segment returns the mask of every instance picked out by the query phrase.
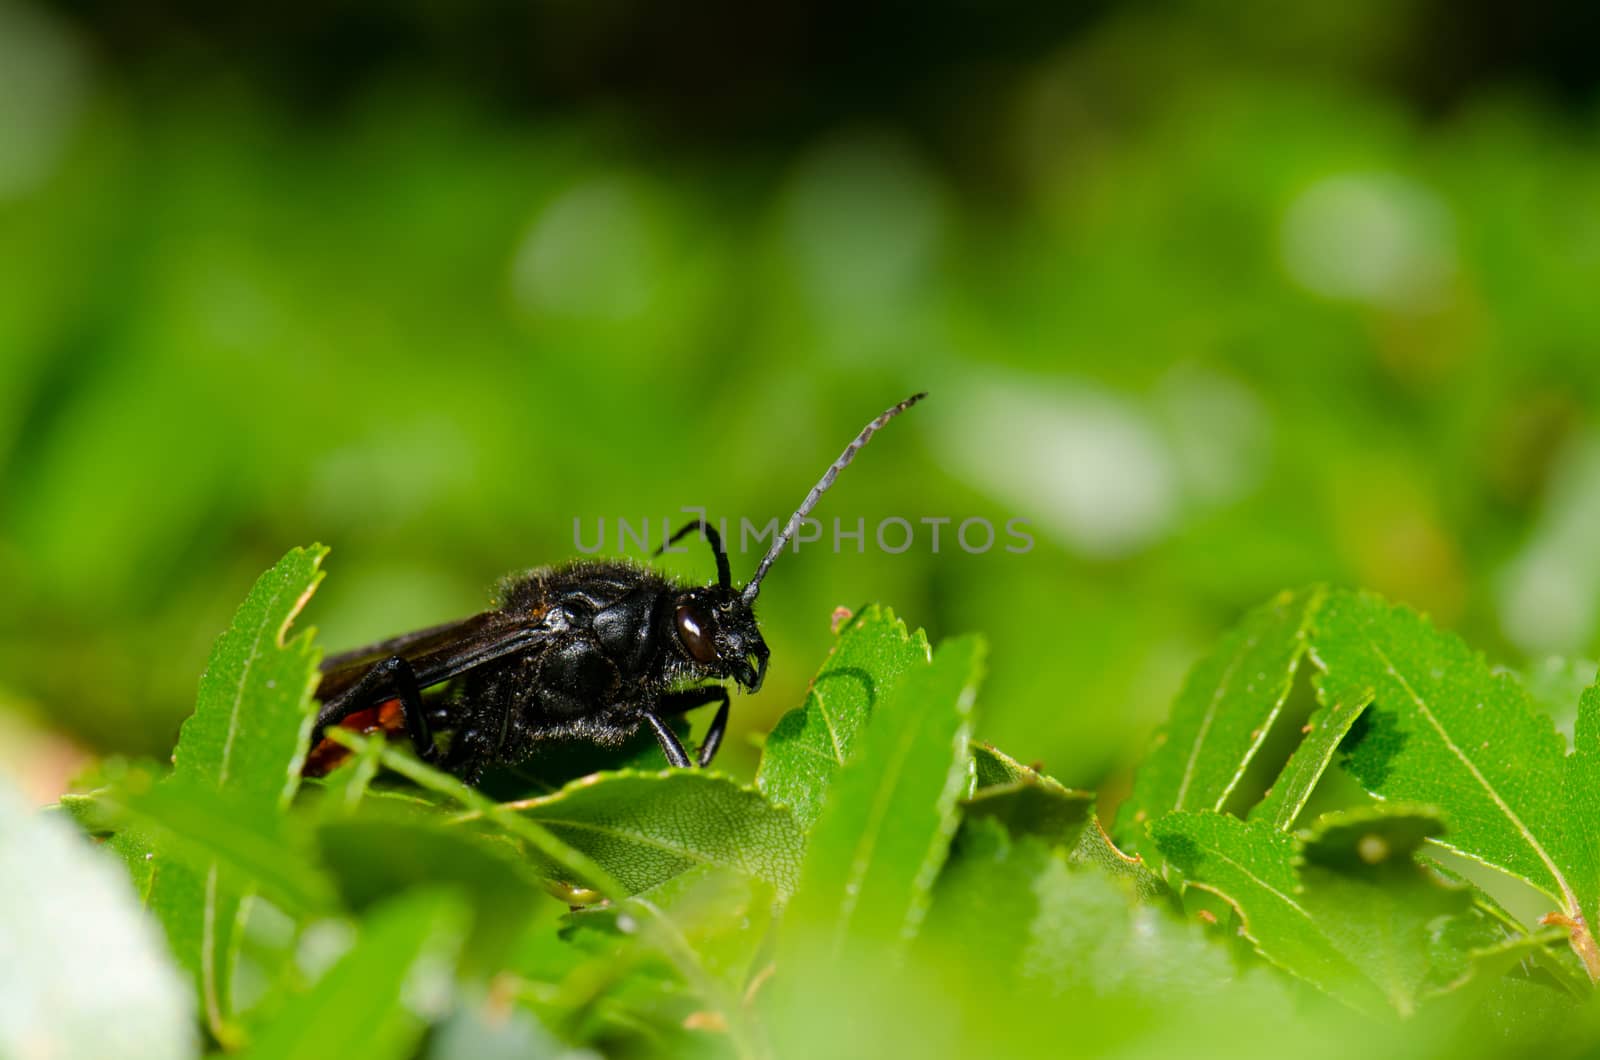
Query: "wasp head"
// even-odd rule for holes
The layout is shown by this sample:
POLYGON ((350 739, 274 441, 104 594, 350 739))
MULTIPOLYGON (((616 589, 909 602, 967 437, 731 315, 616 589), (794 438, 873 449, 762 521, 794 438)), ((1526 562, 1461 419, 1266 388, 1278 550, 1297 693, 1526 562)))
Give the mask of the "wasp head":
POLYGON ((691 589, 678 597, 673 618, 674 631, 684 653, 705 672, 716 677, 731 678, 751 693, 758 691, 766 673, 769 651, 756 622, 752 605, 732 589, 720 586, 691 589))
POLYGON ((827 470, 779 532, 748 583, 741 589, 732 588, 728 558, 719 533, 704 520, 683 526, 656 554, 689 533, 698 531, 710 546, 717 562, 718 580, 715 585, 689 590, 676 598, 673 622, 677 639, 685 655, 705 675, 732 679, 751 692, 759 690, 765 676, 769 652, 756 623, 753 608, 764 577, 810 511, 854 457, 879 429, 927 395, 920 392, 893 406, 868 423, 827 470))

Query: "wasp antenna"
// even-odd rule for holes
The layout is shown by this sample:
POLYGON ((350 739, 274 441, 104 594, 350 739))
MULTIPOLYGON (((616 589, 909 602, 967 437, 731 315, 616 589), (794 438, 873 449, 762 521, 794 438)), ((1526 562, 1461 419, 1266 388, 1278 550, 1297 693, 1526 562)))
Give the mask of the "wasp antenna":
POLYGON ((926 392, 918 392, 888 409, 866 425, 822 476, 784 526, 741 594, 742 601, 748 605, 755 600, 761 583, 770 567, 797 530, 803 519, 810 513, 826 490, 830 488, 840 472, 846 468, 874 434, 894 418, 927 396, 926 392))
POLYGON ((655 558, 661 556, 669 547, 688 534, 698 531, 709 544, 714 554, 718 575, 719 586, 724 590, 731 590, 731 574, 729 560, 717 530, 702 519, 695 523, 687 524, 679 529, 652 554, 655 558))

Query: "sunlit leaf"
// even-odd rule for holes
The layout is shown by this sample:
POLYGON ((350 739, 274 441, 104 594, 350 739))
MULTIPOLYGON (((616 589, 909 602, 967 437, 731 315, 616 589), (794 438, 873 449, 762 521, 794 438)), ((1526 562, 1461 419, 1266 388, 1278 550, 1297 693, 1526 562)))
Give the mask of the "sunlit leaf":
MULTIPOLYGON (((572 938, 597 931, 615 937, 652 941, 651 922, 663 918, 670 922, 670 930, 690 946, 707 973, 729 990, 742 989, 752 969, 752 962, 761 947, 774 904, 771 888, 758 880, 716 866, 702 865, 677 875, 648 890, 619 901, 576 910, 565 916, 563 934, 572 938)), ((662 950, 663 958, 671 961, 672 953, 662 950)))
MULTIPOLYGON (((1583 691, 1578 708, 1574 736, 1574 749, 1565 762, 1562 780, 1562 815, 1555 843, 1559 858, 1575 895, 1584 926, 1573 932, 1574 949, 1583 960, 1592 978, 1600 977, 1600 953, 1596 952, 1595 931, 1600 922, 1600 682, 1583 691)), ((1572 928, 1575 922, 1562 925, 1572 928)))
POLYGON ((921 630, 911 634, 890 609, 874 606, 865 609, 844 628, 809 688, 805 702, 782 717, 766 739, 756 784, 771 802, 791 808, 802 828, 809 828, 817 818, 833 778, 850 757, 861 732, 881 700, 891 695, 896 684, 911 670, 928 662, 929 648, 921 630))
POLYGON ((1137 845, 1144 822, 1171 810, 1222 808, 1267 735, 1291 689, 1294 675, 1307 649, 1312 622, 1326 594, 1320 588, 1282 594, 1252 612, 1191 670, 1165 726, 1155 737, 1152 749, 1136 774, 1133 795, 1119 808, 1118 827, 1137 845))
POLYGON ((928 667, 915 669, 876 710, 850 761, 835 779, 809 841, 799 889, 786 912, 782 949, 800 949, 815 955, 839 955, 866 944, 896 948, 913 938, 925 911, 929 892, 957 822, 956 801, 968 782, 970 763, 966 742, 971 710, 982 671, 984 649, 980 639, 969 637, 942 642, 928 667))
POLYGON ((695 770, 667 770, 656 773, 615 772, 599 774, 574 782, 552 795, 505 805, 505 809, 539 825, 607 871, 629 893, 638 893, 696 865, 717 865, 766 882, 783 895, 792 891, 797 880, 804 839, 790 811, 771 805, 757 792, 716 774, 695 770))
POLYGON ((1242 929, 1264 956, 1278 966, 1365 1010, 1382 1008, 1382 997, 1357 964, 1338 948, 1315 913, 1304 903, 1296 867, 1300 852, 1298 840, 1257 821, 1248 824, 1219 812, 1171 813, 1152 823, 1149 829, 1163 857, 1186 875, 1190 885, 1215 891, 1235 906, 1242 920, 1242 929))
POLYGON ((1433 981, 1441 977, 1434 962, 1448 959, 1450 936, 1442 933, 1453 920, 1469 925, 1479 919, 1468 890, 1443 883, 1416 863, 1412 854, 1427 840, 1444 830, 1436 812, 1389 804, 1326 815, 1302 836, 1302 863, 1298 871, 1304 888, 1301 899, 1339 949, 1357 963, 1364 974, 1402 1016, 1414 1013, 1433 981))
POLYGON ((808 841, 799 889, 784 910, 773 961, 773 982, 761 991, 759 1002, 776 1053, 800 1055, 814 1049, 830 1055, 849 1043, 850 1051, 892 1048, 902 1028, 863 1022, 889 992, 901 993, 917 963, 906 956, 923 923, 932 890, 959 821, 958 799, 970 787, 973 767, 968 742, 972 706, 982 674, 984 648, 981 639, 969 635, 940 643, 929 666, 913 669, 888 698, 879 702, 849 761, 836 776, 808 841), (845 1013, 842 1023, 819 1029, 818 1005, 834 1019, 845 1013), (883 983, 875 999, 861 993, 860 984, 883 983))
POLYGON ((1092 817, 1080 837, 1068 860, 1075 866, 1093 866, 1103 873, 1126 884, 1139 900, 1176 907, 1177 896, 1164 880, 1149 868, 1142 855, 1127 853, 1117 846, 1097 817, 1092 817))
POLYGON ((1000 822, 1015 836, 1034 835, 1051 843, 1071 847, 1077 844, 1094 815, 1095 799, 1094 794, 1069 789, 1050 777, 1019 763, 989 745, 977 744, 973 749, 976 782, 974 792, 962 803, 963 813, 969 819, 990 817, 1000 822))
POLYGON ((1091 865, 1129 885, 1141 900, 1171 901, 1174 896, 1170 888, 1146 866, 1141 855, 1124 853, 1113 841, 1095 814, 1094 795, 1068 788, 1030 766, 1026 766, 988 744, 978 743, 973 746, 975 778, 974 795, 965 803, 969 819, 985 816, 998 817, 1014 836, 1032 834, 1054 844, 1070 844, 1069 863, 1079 866, 1091 865))
POLYGON ((221 894, 244 894, 253 890, 296 916, 328 911, 334 900, 333 891, 326 876, 290 834, 285 818, 254 813, 229 791, 210 788, 174 777, 146 790, 119 790, 106 794, 109 812, 128 822, 136 833, 154 842, 166 864, 180 864, 196 874, 216 870, 221 894))
MULTIPOLYGON (((1303 730, 1303 738, 1278 776, 1263 798, 1249 813, 1250 820, 1264 820, 1283 830, 1291 829, 1344 739, 1368 705, 1366 701, 1346 701, 1324 697, 1324 701, 1312 714, 1303 730)), ((1317 682, 1320 697, 1323 682, 1317 682)))
POLYGON ((963 827, 951 862, 938 884, 928 930, 932 946, 963 955, 961 960, 977 964, 984 979, 1028 987, 1044 995, 1108 994, 1131 989, 1159 989, 1169 1000, 1221 991, 1235 977, 1226 950, 1205 938, 1195 925, 1184 925, 1164 909, 1142 906, 1131 886, 1090 867, 1075 867, 1065 851, 1049 848, 1035 836, 1012 837, 994 832, 981 821, 963 827))
POLYGON ((453 803, 466 809, 453 819, 460 821, 487 820, 525 843, 535 855, 558 872, 559 878, 569 881, 581 881, 605 895, 620 896, 627 890, 602 867, 576 848, 565 843, 539 823, 496 802, 458 778, 422 762, 409 753, 344 729, 329 729, 328 738, 362 755, 375 753, 382 765, 417 785, 420 790, 414 795, 385 791, 380 797, 369 792, 366 797, 392 803, 395 808, 440 809, 453 803), (368 751, 374 742, 379 744, 375 752, 368 751))
MULTIPOLYGON (((313 717, 311 696, 317 682, 320 653, 307 633, 289 639, 288 628, 321 579, 320 564, 325 548, 295 549, 259 579, 214 647, 201 681, 195 713, 184 723, 174 755, 172 782, 226 793, 233 810, 268 828, 294 795, 313 717)), ((230 980, 237 951, 241 894, 224 886, 220 867, 196 868, 188 861, 148 849, 143 838, 129 832, 117 838, 118 849, 134 864, 152 852, 149 904, 165 928, 174 952, 198 983, 206 1019, 219 1039, 232 1040, 230 980)))
POLYGON ((1514 675, 1496 671, 1455 636, 1438 631, 1422 617, 1367 594, 1333 593, 1317 619, 1314 652, 1325 673, 1321 686, 1328 701, 1349 704, 1372 701, 1344 741, 1341 764, 1370 791, 1384 798, 1437 805, 1450 822, 1449 834, 1435 841, 1528 882, 1559 904, 1557 914, 1573 925, 1574 949, 1600 978, 1600 952, 1581 918, 1595 913, 1594 873, 1584 854, 1591 844, 1573 839, 1600 807, 1600 790, 1588 787, 1581 753, 1568 768, 1563 740, 1549 717, 1538 711, 1514 675), (1568 805, 1558 796, 1565 786, 1568 805))
POLYGON ((1218 893, 1238 911, 1244 932, 1268 960, 1358 1008, 1373 1012, 1384 1006, 1407 1016, 1472 959, 1471 950, 1503 937, 1446 930, 1452 919, 1469 923, 1481 917, 1468 890, 1442 880, 1416 863, 1414 850, 1444 829, 1435 813, 1398 804, 1375 806, 1326 816, 1302 836, 1290 835, 1263 821, 1243 822, 1218 812, 1169 814, 1150 827, 1161 853, 1194 885, 1218 893), (1454 942, 1464 950, 1450 957, 1442 949, 1454 942))

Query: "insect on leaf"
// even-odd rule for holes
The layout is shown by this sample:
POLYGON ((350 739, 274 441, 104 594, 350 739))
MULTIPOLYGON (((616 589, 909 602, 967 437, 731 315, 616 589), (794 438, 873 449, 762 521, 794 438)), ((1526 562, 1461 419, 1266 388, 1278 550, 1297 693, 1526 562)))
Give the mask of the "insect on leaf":
POLYGON ((1174 705, 1167 725, 1157 734, 1152 750, 1136 774, 1133 794, 1119 809, 1118 828, 1136 843, 1143 832, 1139 824, 1173 810, 1202 809, 1221 810, 1282 709, 1309 641, 1310 625, 1326 594, 1322 588, 1314 588, 1280 595, 1251 613, 1192 669, 1174 705))
POLYGON ((857 740, 879 701, 892 694, 893 687, 910 671, 929 662, 929 647, 921 631, 913 633, 888 608, 873 606, 865 609, 844 628, 810 687, 803 704, 783 716, 767 738, 757 776, 757 785, 770 801, 790 808, 804 830, 815 822, 833 778, 850 757, 857 740))
MULTIPOLYGON (((258 580, 215 645, 201 679, 195 713, 183 724, 174 757, 173 782, 226 793, 235 811, 265 823, 279 814, 294 795, 313 719, 312 694, 317 684, 320 653, 308 632, 289 638, 289 627, 323 576, 319 568, 326 548, 294 549, 258 580)), ((165 855, 158 846, 149 860, 153 870, 148 901, 165 928, 174 952, 198 983, 205 1018, 220 1041, 232 1041, 230 978, 238 947, 238 923, 243 895, 225 888, 217 864, 202 869, 165 855)), ((118 837, 118 847, 130 861, 144 858, 139 837, 129 834, 118 837)))

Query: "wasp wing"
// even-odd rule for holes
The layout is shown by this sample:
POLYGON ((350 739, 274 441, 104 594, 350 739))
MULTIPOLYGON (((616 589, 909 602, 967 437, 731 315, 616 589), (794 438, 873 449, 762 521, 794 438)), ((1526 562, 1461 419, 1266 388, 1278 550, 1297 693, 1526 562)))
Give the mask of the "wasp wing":
POLYGON ((322 677, 316 697, 327 704, 352 688, 374 665, 397 655, 407 661, 415 674, 418 687, 424 690, 492 661, 533 648, 549 638, 550 630, 542 623, 542 614, 509 614, 503 611, 490 611, 387 640, 363 648, 330 656, 322 664, 322 677))

